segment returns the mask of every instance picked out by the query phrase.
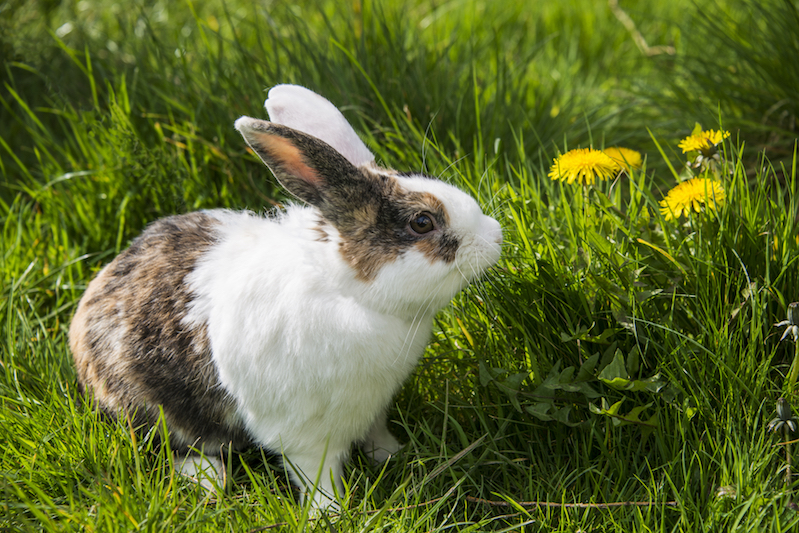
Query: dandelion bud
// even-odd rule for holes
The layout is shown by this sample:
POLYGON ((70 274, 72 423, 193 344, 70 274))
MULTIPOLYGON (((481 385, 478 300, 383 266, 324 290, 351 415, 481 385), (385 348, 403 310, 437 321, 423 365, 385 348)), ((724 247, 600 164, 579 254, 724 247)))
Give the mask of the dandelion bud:
POLYGON ((780 420, 785 421, 789 421, 792 417, 792 412, 791 408, 789 404, 785 398, 781 397, 777 400, 777 414, 780 420))
POLYGON ((787 314, 787 319, 790 326, 795 326, 799 325, 799 302, 794 302, 789 304, 787 314))

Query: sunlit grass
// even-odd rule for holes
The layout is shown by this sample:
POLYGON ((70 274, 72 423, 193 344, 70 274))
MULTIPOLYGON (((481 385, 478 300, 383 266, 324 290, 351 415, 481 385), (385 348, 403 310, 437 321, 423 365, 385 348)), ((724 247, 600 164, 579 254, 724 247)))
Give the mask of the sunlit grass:
MULTIPOLYGON (((764 103, 780 75, 734 106, 718 92, 733 56, 748 73, 767 61, 745 43, 727 47, 732 55, 692 57, 698 38, 737 24, 744 9, 737 5, 686 38, 704 11, 690 2, 653 3, 628 11, 652 45, 675 44, 677 56, 644 57, 605 3, 574 1, 540 5, 461 1, 339 4, 179 3, 14 3, 4 7, 0 36, 4 57, 0 104, 0 529, 28 531, 231 530, 325 530, 442 531, 452 530, 645 531, 790 530, 798 525, 796 482, 785 483, 785 436, 765 430, 780 395, 799 406, 787 376, 795 351, 790 337, 780 343, 787 308, 799 298, 799 262, 796 135, 789 119, 796 101, 782 86, 770 104, 764 103), (151 221, 163 215, 211 207, 268 209, 284 198, 260 163, 247 151, 231 124, 241 113, 261 117, 265 88, 284 81, 305 84, 339 104, 383 163, 437 175, 473 193, 505 229, 504 256, 488 276, 460 295, 439 315, 429 351, 391 410, 392 430, 406 446, 383 470, 356 453, 348 469, 348 505, 339 516, 315 517, 297 503, 280 468, 268 465, 258 450, 232 459, 228 485, 211 495, 176 474, 168 453, 121 422, 108 424, 79 401, 66 334, 72 311, 91 277, 151 221), (589 184, 572 184, 548 178, 554 157, 583 148, 633 148, 643 158, 589 184), (669 190, 691 178, 713 178, 723 186, 725 202, 666 215, 660 210, 669 190), (679 144, 699 121, 708 129, 732 131, 711 153, 684 153, 679 144)), ((750 91, 739 78, 738 93, 750 91)))

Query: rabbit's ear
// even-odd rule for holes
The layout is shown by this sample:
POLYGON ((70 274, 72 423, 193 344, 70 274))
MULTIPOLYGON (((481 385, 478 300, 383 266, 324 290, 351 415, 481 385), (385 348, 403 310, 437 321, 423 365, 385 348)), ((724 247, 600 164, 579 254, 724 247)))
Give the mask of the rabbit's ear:
POLYGON ((357 167, 374 161, 374 156, 362 141, 342 114, 330 101, 308 89, 295 85, 278 85, 271 89, 264 104, 272 122, 286 126, 321 139, 340 153, 351 163, 357 167))
POLYGON ((353 183, 354 176, 359 172, 343 155, 320 139, 285 126, 249 117, 243 116, 235 121, 235 127, 243 136, 246 141, 273 173, 278 180, 288 191, 304 201, 321 208, 331 199, 334 190, 345 189, 353 183))

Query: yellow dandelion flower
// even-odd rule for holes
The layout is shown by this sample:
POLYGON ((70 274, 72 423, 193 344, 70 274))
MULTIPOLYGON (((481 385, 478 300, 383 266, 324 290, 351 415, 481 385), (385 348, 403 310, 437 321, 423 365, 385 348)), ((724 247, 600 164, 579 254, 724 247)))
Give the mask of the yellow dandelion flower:
POLYGON ((602 151, 618 164, 620 168, 629 172, 633 169, 641 169, 643 160, 641 153, 634 150, 623 147, 609 147, 602 151))
POLYGON ((726 194, 721 184, 718 180, 706 178, 694 178, 681 183, 669 191, 664 199, 660 203, 660 211, 666 220, 671 220, 679 217, 684 214, 688 215, 692 209, 696 212, 700 212, 704 206, 714 211, 718 207, 723 206, 726 200, 726 194))
POLYGON ((730 133, 723 130, 711 130, 706 131, 702 130, 683 139, 678 145, 684 153, 695 151, 702 151, 719 143, 724 139, 728 138, 730 133))
POLYGON ((597 180, 604 180, 612 178, 618 173, 619 167, 611 158, 601 151, 592 149, 573 149, 553 160, 553 164, 548 175, 553 180, 565 181, 570 184, 576 181, 585 185, 591 185, 597 180))

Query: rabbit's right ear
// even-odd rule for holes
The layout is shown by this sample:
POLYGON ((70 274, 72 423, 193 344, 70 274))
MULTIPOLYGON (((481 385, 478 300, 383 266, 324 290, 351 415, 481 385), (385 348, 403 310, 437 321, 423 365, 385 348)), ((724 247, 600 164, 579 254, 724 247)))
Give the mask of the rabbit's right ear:
POLYGON ((273 123, 281 124, 321 139, 340 153, 351 163, 357 167, 374 161, 374 156, 362 141, 344 116, 330 101, 308 89, 295 85, 279 85, 271 88, 264 105, 273 123))
POLYGON ((278 180, 288 191, 307 203, 320 207, 323 211, 337 191, 349 188, 357 179, 358 170, 339 152, 318 138, 284 126, 242 115, 235 123, 235 128, 241 133, 248 144, 270 169, 278 180))

